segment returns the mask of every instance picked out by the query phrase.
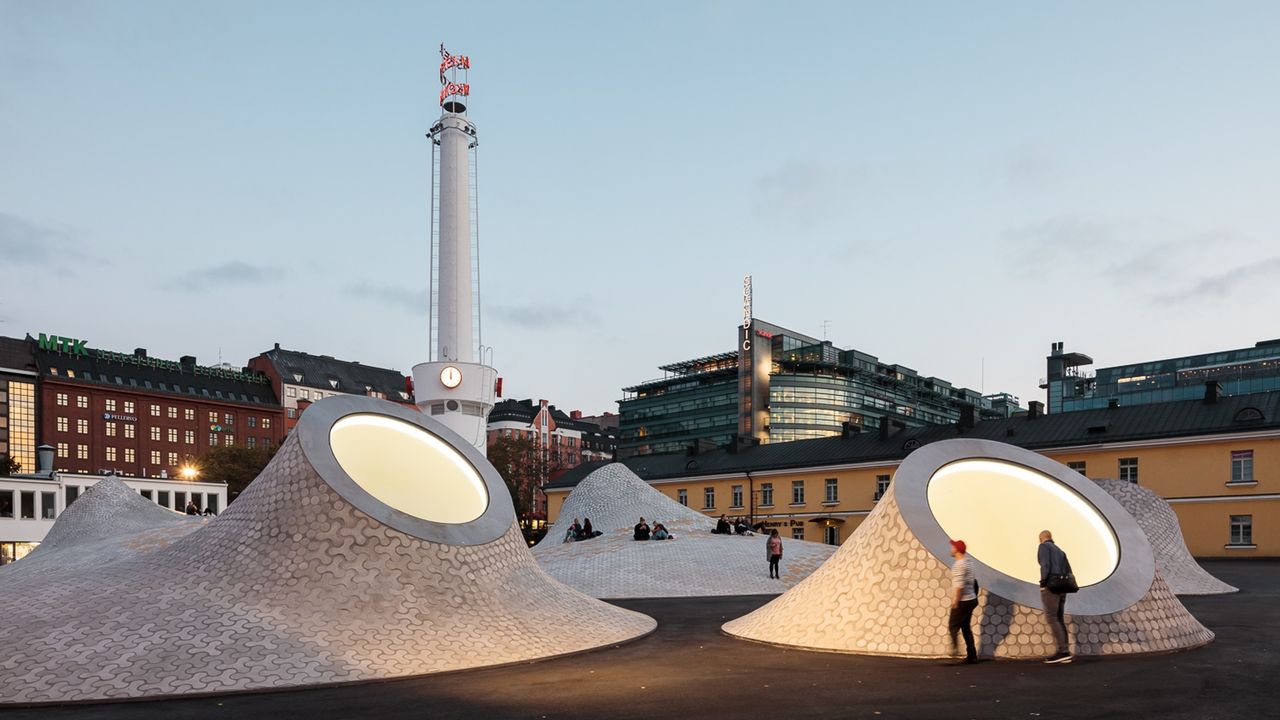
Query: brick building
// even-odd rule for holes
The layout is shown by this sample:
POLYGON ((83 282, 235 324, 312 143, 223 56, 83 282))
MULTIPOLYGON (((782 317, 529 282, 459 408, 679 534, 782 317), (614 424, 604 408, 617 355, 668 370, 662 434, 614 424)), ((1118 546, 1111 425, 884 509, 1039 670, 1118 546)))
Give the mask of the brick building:
POLYGON ((96 473, 109 470, 130 477, 176 477, 184 467, 215 447, 243 445, 252 447, 278 445, 285 435, 283 411, 266 376, 246 370, 239 372, 197 365, 195 356, 183 356, 178 362, 150 357, 143 348, 123 353, 89 347, 86 341, 42 334, 38 340, 27 337, 39 376, 38 395, 40 442, 55 447, 54 469, 63 473, 96 473))
POLYGON ((272 349, 249 360, 248 368, 269 378, 272 390, 284 409, 286 434, 296 425, 298 417, 311 403, 323 398, 341 394, 364 395, 388 400, 416 409, 410 379, 395 370, 375 367, 356 362, 339 360, 327 355, 317 355, 281 348, 277 342, 272 349))

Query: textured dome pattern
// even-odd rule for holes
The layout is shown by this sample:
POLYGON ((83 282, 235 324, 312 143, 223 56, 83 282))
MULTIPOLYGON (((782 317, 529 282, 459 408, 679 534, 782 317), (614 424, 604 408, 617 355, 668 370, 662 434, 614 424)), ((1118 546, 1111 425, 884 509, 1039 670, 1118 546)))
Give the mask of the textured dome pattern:
POLYGON ((715 596, 781 593, 809 575, 835 552, 835 546, 792 539, 782 530, 784 551, 780 567, 781 579, 769 579, 764 535, 722 535, 710 533, 717 520, 691 509, 663 495, 622 464, 614 463, 592 472, 567 497, 555 524, 533 551, 540 564, 555 578, 593 597, 616 598, 715 596), (659 521, 676 536, 674 540, 638 542, 632 539, 633 528, 642 515, 651 524, 659 521), (564 533, 574 519, 590 518, 595 529, 604 533, 598 538, 564 544, 564 533))
MULTIPOLYGON (((803 582, 760 609, 722 626, 729 635, 762 642, 815 650, 897 656, 948 657, 951 651, 947 631, 951 584, 949 567, 931 554, 913 534, 897 508, 892 484, 868 518, 827 563, 803 582)), ((1067 624, 1073 652, 1080 655, 1107 655, 1169 651, 1199 646, 1212 640, 1214 635, 1189 614, 1158 575, 1146 596, 1126 610, 1106 615, 1072 617, 1070 595, 1067 600, 1067 624)), ((1012 658, 1041 658, 1056 650, 1041 610, 1016 604, 982 590, 972 621, 979 655, 1012 658)))
POLYGON ((656 626, 652 619, 587 597, 553 580, 538 567, 515 524, 498 541, 472 546, 432 543, 395 530, 356 510, 312 469, 294 432, 260 476, 220 517, 159 551, 72 574, 0 576, 0 600, 8 609, 1 627, 7 646, 0 663, 0 685, 6 688, 0 702, 25 703, 90 700, 250 690, 392 678, 535 659, 609 645, 644 635, 656 626))
POLYGON ((1202 595, 1234 593, 1238 589, 1213 577, 1196 562, 1185 543, 1176 514, 1165 500, 1149 489, 1133 483, 1117 480, 1097 480, 1097 484, 1120 503, 1134 518, 1148 538, 1153 550, 1157 567, 1170 589, 1177 595, 1202 595))

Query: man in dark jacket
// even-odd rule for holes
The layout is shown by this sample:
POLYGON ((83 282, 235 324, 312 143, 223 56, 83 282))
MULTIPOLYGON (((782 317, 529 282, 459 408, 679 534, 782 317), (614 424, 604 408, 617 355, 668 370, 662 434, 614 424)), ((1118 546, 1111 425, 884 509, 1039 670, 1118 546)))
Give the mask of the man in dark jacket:
POLYGON ((1057 547, 1049 530, 1043 530, 1039 536, 1040 542, 1037 553, 1040 570, 1040 594, 1047 621, 1057 645, 1055 654, 1046 659, 1045 663, 1070 663, 1073 657, 1069 650, 1068 636, 1064 620, 1066 594, 1052 592, 1047 586, 1050 575, 1064 575, 1072 572, 1069 561, 1064 551, 1057 547))

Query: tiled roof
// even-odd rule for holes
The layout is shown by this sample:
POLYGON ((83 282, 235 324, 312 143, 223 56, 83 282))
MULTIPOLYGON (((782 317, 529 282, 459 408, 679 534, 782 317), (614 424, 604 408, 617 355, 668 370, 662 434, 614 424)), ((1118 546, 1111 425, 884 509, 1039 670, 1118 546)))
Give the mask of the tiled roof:
MULTIPOLYGON (((735 453, 722 448, 693 455, 678 453, 633 456, 620 461, 645 480, 656 479, 882 461, 896 462, 921 445, 945 439, 961 437, 994 440, 1036 450, 1119 442, 1220 434, 1280 428, 1280 392, 1224 397, 1213 403, 1197 400, 1069 412, 1035 417, 1023 414, 997 420, 984 420, 965 430, 953 424, 904 429, 884 440, 875 432, 856 433, 847 438, 834 437, 742 447, 735 453)), ((574 487, 591 469, 582 465, 552 481, 547 487, 574 487)))
POLYGON ((375 367, 356 362, 339 360, 328 356, 278 348, 262 353, 270 360, 285 383, 320 389, 325 391, 364 394, 371 390, 385 394, 387 399, 403 402, 413 401, 412 393, 408 393, 405 376, 396 370, 375 367))

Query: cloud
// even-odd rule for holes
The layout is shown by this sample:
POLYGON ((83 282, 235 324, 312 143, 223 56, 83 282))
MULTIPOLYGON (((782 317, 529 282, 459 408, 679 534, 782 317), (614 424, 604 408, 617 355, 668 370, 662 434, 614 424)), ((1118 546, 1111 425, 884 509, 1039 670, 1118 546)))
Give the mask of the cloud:
POLYGON ((0 259, 17 264, 34 264, 81 256, 80 247, 66 232, 30 223, 14 215, 0 212, 0 259))
POLYGON ((265 283, 279 278, 282 274, 282 270, 274 266, 256 266, 240 261, 232 261, 223 264, 189 271, 167 285, 171 288, 194 292, 214 288, 236 285, 248 285, 265 283))
POLYGON ((814 162, 793 162, 758 178, 754 184, 752 207, 754 214, 760 219, 787 224, 793 229, 808 229, 822 224, 840 215, 848 205, 848 200, 859 181, 854 173, 846 168, 814 162))
POLYGON ((372 300, 376 302, 402 310, 414 315, 425 316, 429 308, 429 298, 426 289, 412 290, 401 287, 385 285, 377 285, 367 282, 363 282, 345 287, 343 292, 349 296, 372 300))
POLYGON ((591 306, 591 301, 587 298, 579 298, 556 304, 545 304, 527 303, 511 305, 492 305, 487 310, 487 314, 500 323, 536 330, 549 330, 571 328, 600 324, 601 318, 591 306))
POLYGON ((1018 189, 1043 189, 1053 184, 1060 174, 1057 162, 1045 146, 1035 143, 1023 143, 1009 149, 1001 158, 1001 170, 1005 183, 1010 187, 1018 189))
POLYGON ((1259 287, 1266 281, 1280 274, 1280 257, 1272 257, 1244 265, 1238 266, 1225 272, 1203 277, 1193 285, 1179 292, 1160 295, 1153 298, 1156 303, 1183 303, 1206 300, 1223 299, 1242 289, 1259 287))

